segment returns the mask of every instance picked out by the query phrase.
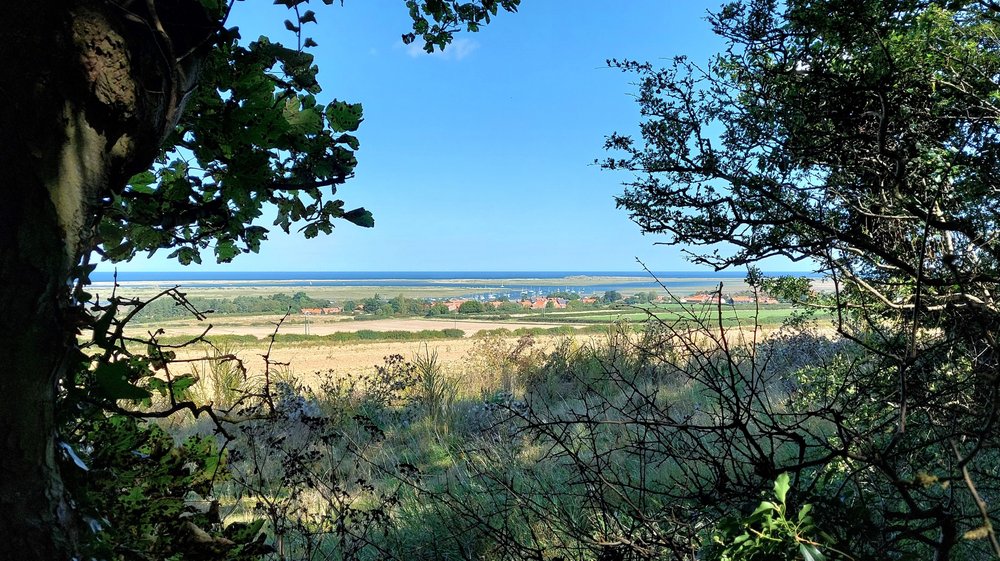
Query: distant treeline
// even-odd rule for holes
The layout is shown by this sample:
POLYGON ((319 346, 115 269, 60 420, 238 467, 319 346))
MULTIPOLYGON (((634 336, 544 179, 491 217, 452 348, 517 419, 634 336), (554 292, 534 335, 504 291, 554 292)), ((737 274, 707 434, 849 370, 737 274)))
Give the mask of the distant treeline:
MULTIPOLYGON (((508 320, 511 313, 532 313, 532 309, 526 309, 518 302, 502 299, 497 307, 490 306, 476 300, 466 300, 458 310, 452 311, 444 303, 406 297, 402 295, 387 299, 376 293, 373 297, 336 303, 326 299, 313 298, 300 291, 290 296, 284 293, 256 296, 243 295, 232 298, 215 298, 193 297, 188 300, 197 310, 204 312, 210 311, 216 315, 247 315, 292 313, 297 315, 305 308, 329 308, 337 305, 347 314, 352 314, 356 320, 382 319, 390 317, 475 315, 481 319, 508 320)), ((166 320, 190 318, 191 313, 172 299, 162 298, 148 304, 134 319, 139 322, 153 322, 166 320)), ((622 297, 616 293, 590 304, 584 304, 578 294, 567 292, 552 292, 545 297, 567 299, 569 309, 599 309, 622 297)), ((640 303, 648 302, 651 294, 640 294, 633 298, 640 303)))
MULTIPOLYGON (((413 341, 455 339, 463 338, 466 334, 463 330, 450 328, 441 330, 403 331, 395 330, 385 331, 363 330, 351 332, 337 332, 325 335, 314 335, 283 333, 278 333, 275 340, 278 343, 341 343, 379 341, 413 341)), ((217 335, 210 335, 204 338, 209 342, 216 345, 253 345, 266 342, 270 339, 266 336, 258 338, 252 335, 221 334, 217 335)), ((170 336, 157 339, 162 345, 181 345, 193 339, 189 336, 170 336)))
MULTIPOLYGON (((365 329, 352 332, 337 332, 325 335, 310 335, 295 333, 278 333, 275 340, 278 343, 342 343, 388 341, 414 341, 460 339, 466 335, 462 329, 449 328, 440 330, 404 331, 399 330, 379 331, 365 329)), ((570 326, 518 328, 514 329, 501 328, 479 331, 474 336, 480 338, 490 336, 550 336, 605 333, 608 329, 608 325, 593 325, 579 328, 570 326)), ((269 340, 269 336, 259 337, 243 334, 224 334, 210 335, 204 338, 209 342, 217 346, 236 345, 253 345, 265 343, 269 340)), ((192 340, 192 336, 167 336, 158 339, 159 343, 165 345, 180 345, 192 340)))
MULTIPOLYGON (((263 296, 238 296, 232 299, 218 298, 204 298, 194 297, 189 299, 190 303, 201 312, 212 310, 215 314, 230 315, 282 314, 288 311, 297 314, 304 308, 327 307, 331 305, 329 300, 312 298, 302 291, 290 296, 282 293, 263 296)), ((191 313, 172 299, 162 298, 148 304, 136 317, 136 321, 147 322, 175 319, 190 318, 191 313)))

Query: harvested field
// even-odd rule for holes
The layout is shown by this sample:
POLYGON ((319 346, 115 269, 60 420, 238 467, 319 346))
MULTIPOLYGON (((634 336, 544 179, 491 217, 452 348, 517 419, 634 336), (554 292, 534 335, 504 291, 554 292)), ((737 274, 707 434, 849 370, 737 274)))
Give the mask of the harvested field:
MULTIPOLYGON (((306 385, 317 388, 324 377, 331 374, 335 377, 372 373, 375 365, 381 365, 387 356, 398 354, 411 362, 415 356, 426 353, 435 354, 447 375, 463 380, 462 392, 472 394, 478 392, 483 374, 479 368, 470 367, 470 360, 475 355, 477 346, 489 344, 481 339, 468 338, 463 339, 421 342, 400 342, 396 341, 354 344, 318 345, 277 345, 271 351, 270 359, 277 371, 291 376, 306 385)), ((264 355, 267 351, 266 345, 261 344, 223 348, 225 352, 234 354, 243 362, 250 376, 259 377, 264 370, 264 355)), ((535 337, 534 347, 546 351, 553 349, 564 337, 552 336, 535 337)), ((179 354, 180 359, 189 359, 207 356, 209 349, 201 345, 183 350, 179 354)), ((597 335, 578 335, 573 338, 581 345, 602 337, 597 335)), ((173 373, 178 374, 186 370, 184 363, 173 373)), ((194 367, 205 368, 205 363, 194 362, 194 367)), ((504 338, 505 343, 515 341, 517 337, 504 338)))
MULTIPOLYGON (((466 359, 480 341, 473 336, 484 330, 575 326, 567 323, 509 322, 465 320, 442 320, 414 318, 356 321, 335 316, 297 316, 286 317, 279 334, 306 334, 308 318, 308 335, 321 335, 362 330, 419 332, 425 330, 460 329, 466 333, 463 339, 419 341, 378 341, 351 343, 297 342, 276 344, 271 351, 270 361, 308 385, 318 384, 321 373, 331 372, 337 375, 369 373, 389 355, 398 354, 409 360, 421 352, 437 353, 438 359, 448 373, 461 376, 466 371, 466 359)), ((280 316, 249 316, 245 317, 220 317, 201 322, 194 320, 157 322, 156 329, 163 329, 163 336, 197 336, 211 325, 210 335, 252 335, 263 340, 258 343, 224 345, 223 351, 234 354, 243 361, 250 375, 258 375, 264 371, 264 355, 267 351, 266 338, 273 333, 280 316)), ((188 359, 206 356, 211 349, 201 344, 179 350, 179 358, 188 359)), ((556 336, 535 337, 537 348, 550 349, 563 337, 556 336)), ((131 329, 134 335, 145 335, 153 325, 136 325, 131 329)), ((591 340, 592 335, 577 335, 576 340, 583 342, 591 340)), ((516 335, 504 339, 517 340, 516 335)))

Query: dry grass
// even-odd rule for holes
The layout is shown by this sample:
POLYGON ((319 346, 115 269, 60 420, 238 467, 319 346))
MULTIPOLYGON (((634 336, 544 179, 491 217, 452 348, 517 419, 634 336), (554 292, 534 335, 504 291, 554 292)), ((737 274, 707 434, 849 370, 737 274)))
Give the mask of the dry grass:
MULTIPOLYGON (((398 354, 409 360, 425 353, 436 353, 443 372, 449 377, 457 379, 462 383, 461 394, 474 395, 488 382, 482 379, 478 366, 470 363, 470 359, 482 345, 494 344, 512 346, 518 341, 519 337, 505 337, 493 338, 489 341, 469 337, 462 339, 439 341, 394 341, 347 344, 305 345, 276 345, 271 352, 270 359, 279 369, 307 386, 318 387, 321 378, 329 372, 337 376, 354 375, 371 372, 375 365, 382 364, 386 356, 398 354)), ((236 346, 227 349, 243 361, 249 373, 258 374, 264 371, 264 354, 268 351, 265 344, 236 346)), ((534 337, 534 348, 548 352, 555 348, 565 337, 555 336, 534 337)), ((208 355, 208 349, 200 344, 179 352, 179 358, 195 358, 208 355)), ((581 335, 574 338, 581 344, 592 340, 592 336, 581 335)))

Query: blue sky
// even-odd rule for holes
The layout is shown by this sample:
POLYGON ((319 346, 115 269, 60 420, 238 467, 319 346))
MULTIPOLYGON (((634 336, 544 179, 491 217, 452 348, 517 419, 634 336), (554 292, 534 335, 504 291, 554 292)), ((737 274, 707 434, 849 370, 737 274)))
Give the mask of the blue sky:
MULTIPOLYGON (((721 48, 704 18, 719 2, 676 0, 631 0, 613 3, 525 0, 518 14, 502 14, 477 34, 461 33, 445 52, 429 56, 399 39, 411 24, 402 1, 347 0, 342 7, 314 2, 319 23, 306 28, 319 44, 315 50, 325 102, 335 98, 364 104, 365 119, 358 134, 361 142, 357 175, 338 191, 348 207, 365 206, 375 214, 376 228, 366 230, 344 222, 330 235, 309 240, 274 229, 258 255, 241 255, 230 265, 208 263, 192 270, 229 269, 247 271, 638 270, 637 257, 655 270, 691 270, 678 249, 654 245, 658 238, 644 235, 613 202, 627 176, 602 171, 591 163, 601 156, 604 137, 614 131, 634 131, 639 120, 631 76, 606 67, 606 58, 664 61, 680 53, 702 61, 721 48)), ((290 44, 295 38, 283 28, 284 7, 238 2, 230 22, 239 26, 245 41, 264 33, 290 44)), ((159 271, 184 270, 161 254, 151 258, 118 265, 121 271, 159 271)))

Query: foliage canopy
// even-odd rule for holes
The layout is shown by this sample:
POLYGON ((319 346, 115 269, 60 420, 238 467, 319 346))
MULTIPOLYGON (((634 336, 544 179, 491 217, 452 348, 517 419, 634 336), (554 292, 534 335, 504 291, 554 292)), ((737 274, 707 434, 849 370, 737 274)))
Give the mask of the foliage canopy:
MULTIPOLYGON (((856 347, 849 358, 828 358, 802 374, 803 425, 780 421, 761 402, 761 414, 775 423, 770 429, 802 447, 798 460, 771 458, 764 472, 791 472, 807 479, 831 512, 847 509, 838 522, 851 551, 885 555, 946 558, 964 547, 961 536, 991 536, 992 551, 1000 556, 1000 547, 991 529, 996 510, 987 511, 978 493, 995 496, 1000 445, 995 429, 998 398, 1000 243, 997 234, 1000 134, 1000 21, 993 2, 921 0, 799 1, 746 0, 726 4, 708 19, 728 47, 704 66, 680 56, 665 68, 635 61, 609 61, 639 79, 638 101, 643 119, 637 136, 615 134, 607 138, 605 168, 635 173, 617 202, 645 232, 666 235, 667 243, 684 245, 693 262, 723 268, 748 265, 752 282, 776 294, 835 312, 837 333, 856 347), (762 279, 753 266, 774 255, 812 263, 835 283, 833 295, 811 293, 807 282, 762 279), (852 521, 865 520, 851 532, 852 521)), ((708 485, 720 494, 727 483, 721 479, 708 485)))

